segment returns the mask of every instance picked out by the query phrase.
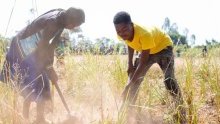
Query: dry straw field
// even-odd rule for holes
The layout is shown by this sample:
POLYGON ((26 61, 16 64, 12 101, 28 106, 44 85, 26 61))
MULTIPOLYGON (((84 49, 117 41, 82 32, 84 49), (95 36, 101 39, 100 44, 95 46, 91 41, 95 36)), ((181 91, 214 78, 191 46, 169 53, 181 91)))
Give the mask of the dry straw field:
MULTIPOLYGON (((93 55, 89 54, 79 55, 75 55, 67 54, 62 62, 56 61, 54 65, 59 76, 59 85, 64 96, 71 110, 72 114, 76 116, 79 120, 85 124, 124 124, 125 115, 121 114, 118 114, 121 103, 121 93, 126 83, 127 79, 126 69, 127 69, 127 55, 93 55)), ((220 53, 220 49, 214 47, 205 58, 201 56, 201 50, 195 49, 189 49, 180 57, 175 57, 175 74, 184 96, 184 105, 187 110, 187 120, 189 124, 220 124, 220 53)), ((163 84, 163 76, 157 65, 153 65, 145 77, 145 79, 141 86, 138 99, 135 107, 137 110, 137 114, 136 123, 143 124, 153 124, 172 123, 171 115, 172 101, 163 84)), ((28 123, 21 117, 22 109, 22 102, 24 99, 13 89, 2 83, 0 83, 0 124, 23 124, 28 123)), ((52 87, 53 102, 47 104, 47 118, 55 123, 62 123, 67 117, 67 113, 56 90, 52 87)), ((32 104, 30 113, 31 115, 30 121, 34 120, 36 114, 35 109, 36 105, 32 104)), ((4 59, 4 55, 2 55, 0 65, 2 66, 4 59)))

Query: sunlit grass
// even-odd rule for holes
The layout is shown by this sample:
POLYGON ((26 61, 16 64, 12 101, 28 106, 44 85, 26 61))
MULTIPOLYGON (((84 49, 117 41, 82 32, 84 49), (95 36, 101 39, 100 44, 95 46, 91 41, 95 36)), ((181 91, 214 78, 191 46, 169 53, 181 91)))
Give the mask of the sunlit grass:
MULTIPOLYGON (((126 71, 127 67, 127 55, 95 55, 89 54, 77 55, 67 54, 63 60, 55 62, 54 66, 60 78, 58 82, 64 96, 72 112, 79 114, 86 123, 97 124, 120 124, 125 123, 126 113, 119 113, 121 102, 121 93, 127 82, 127 75, 126 71)), ((205 58, 203 58, 200 51, 188 50, 190 51, 184 53, 184 56, 175 59, 175 74, 183 94, 184 100, 184 106, 187 110, 187 121, 191 124, 215 122, 218 123, 218 116, 220 113, 220 86, 219 77, 220 73, 219 71, 220 67, 219 65, 220 59, 214 51, 210 51, 210 54, 205 58)), ((135 106, 139 122, 148 120, 148 123, 161 122, 172 122, 170 110, 172 103, 170 96, 166 90, 163 81, 164 76, 157 65, 153 65, 145 77, 140 88, 139 96, 135 106)), ((0 82, 0 123, 7 124, 11 124, 15 115, 14 113, 18 113, 16 117, 22 120, 19 114, 22 112, 21 104, 23 99, 18 97, 11 88, 0 82), (14 100, 17 100, 16 106, 16 110, 14 110, 15 106, 14 100)), ((58 122, 63 120, 67 114, 56 91, 54 93, 54 114, 49 113, 48 118, 58 122)), ((34 115, 34 110, 35 106, 32 105, 31 114, 34 115)), ((215 52, 219 53, 218 48, 215 52)), ((1 65, 4 63, 1 60, 1 65)))

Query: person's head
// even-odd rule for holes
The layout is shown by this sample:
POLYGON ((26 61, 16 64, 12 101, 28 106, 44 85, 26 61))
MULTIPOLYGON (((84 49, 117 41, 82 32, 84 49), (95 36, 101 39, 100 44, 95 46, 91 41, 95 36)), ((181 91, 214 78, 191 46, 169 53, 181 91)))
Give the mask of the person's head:
POLYGON ((125 12, 126 11, 122 11, 117 13, 116 14, 114 17, 113 22, 118 36, 119 35, 123 40, 127 40, 131 41, 133 39, 134 33, 133 24, 130 16, 129 13, 125 12))
POLYGON ((85 22, 85 14, 83 10, 82 9, 70 7, 70 8, 65 11, 65 20, 64 18, 65 22, 65 28, 70 29, 72 29, 79 26, 83 23, 85 22))

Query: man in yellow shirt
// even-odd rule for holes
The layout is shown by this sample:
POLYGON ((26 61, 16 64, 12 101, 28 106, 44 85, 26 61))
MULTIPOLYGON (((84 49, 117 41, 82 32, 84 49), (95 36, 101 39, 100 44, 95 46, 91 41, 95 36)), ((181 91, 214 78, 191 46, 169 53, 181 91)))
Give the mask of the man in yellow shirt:
POLYGON ((126 12, 122 11, 115 14, 113 22, 119 39, 124 40, 128 47, 128 68, 127 72, 129 76, 128 84, 126 86, 122 94, 124 102, 126 101, 130 104, 134 104, 137 98, 137 94, 139 87, 145 76, 150 67, 155 63, 159 64, 160 67, 163 72, 165 78, 164 82, 167 90, 168 90, 175 100, 178 108, 182 106, 183 102, 182 95, 179 87, 174 75, 174 64, 173 49, 172 45, 173 45, 171 38, 168 35, 158 28, 155 27, 151 28, 144 28, 132 22, 130 15, 126 12), (138 51, 140 53, 139 57, 139 61, 136 65, 133 62, 134 51, 138 51))

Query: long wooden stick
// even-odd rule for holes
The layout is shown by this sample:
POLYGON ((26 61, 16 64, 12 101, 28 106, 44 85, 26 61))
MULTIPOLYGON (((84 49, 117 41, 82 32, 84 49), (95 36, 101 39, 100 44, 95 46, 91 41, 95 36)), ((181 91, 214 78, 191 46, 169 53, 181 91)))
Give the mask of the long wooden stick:
POLYGON ((63 104, 68 113, 69 115, 70 113, 70 111, 68 106, 61 91, 57 83, 58 82, 53 82, 54 85, 57 90, 63 104))

